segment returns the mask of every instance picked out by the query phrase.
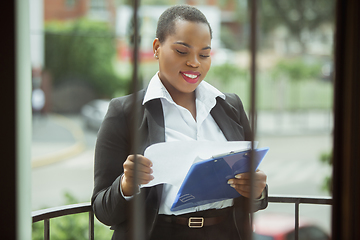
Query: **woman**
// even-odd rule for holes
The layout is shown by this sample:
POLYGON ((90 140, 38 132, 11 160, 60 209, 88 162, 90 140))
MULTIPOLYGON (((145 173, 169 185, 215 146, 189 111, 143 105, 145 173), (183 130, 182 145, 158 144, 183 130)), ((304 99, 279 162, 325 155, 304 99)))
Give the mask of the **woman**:
MULTIPOLYGON (((137 158, 139 163, 138 182, 144 185, 153 179, 150 160, 142 155, 146 147, 154 143, 184 140, 236 141, 250 140, 250 127, 240 99, 234 94, 225 94, 203 81, 211 65, 211 46, 212 30, 205 16, 196 7, 186 6, 175 6, 168 9, 160 16, 153 46, 154 56, 159 62, 159 71, 151 80, 146 90, 139 91, 137 103, 140 109, 140 123, 136 126, 140 134, 140 141, 137 158)), ((134 161, 129 126, 134 122, 132 118, 132 95, 111 100, 107 114, 98 134, 95 156, 95 183, 92 204, 95 214, 99 220, 114 230, 113 239, 129 239, 129 217, 127 213, 134 194, 143 194, 145 200, 146 232, 148 239, 240 239, 249 223, 246 208, 250 190, 250 181, 248 173, 238 175, 229 181, 230 186, 234 187, 242 196, 238 198, 217 202, 175 212, 170 212, 171 202, 176 193, 170 185, 163 184, 133 192, 134 161), (189 220, 192 216, 204 219, 203 227, 194 229, 189 227, 189 220)), ((258 170, 255 174, 254 192, 257 199, 254 201, 255 210, 264 209, 267 205, 266 175, 258 170)))

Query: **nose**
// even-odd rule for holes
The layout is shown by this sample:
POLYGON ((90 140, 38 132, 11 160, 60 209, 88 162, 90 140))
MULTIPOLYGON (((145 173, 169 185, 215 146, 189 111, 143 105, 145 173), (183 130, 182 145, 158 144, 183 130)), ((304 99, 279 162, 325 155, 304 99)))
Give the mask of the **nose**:
POLYGON ((186 63, 186 65, 194 68, 198 68, 200 65, 200 63, 197 57, 195 56, 193 57, 188 59, 186 63))

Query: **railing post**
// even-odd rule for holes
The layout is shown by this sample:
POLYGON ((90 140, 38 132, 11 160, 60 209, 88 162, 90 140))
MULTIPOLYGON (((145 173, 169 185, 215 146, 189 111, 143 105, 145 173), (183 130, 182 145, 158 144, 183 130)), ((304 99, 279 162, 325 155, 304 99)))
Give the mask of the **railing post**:
POLYGON ((50 220, 48 219, 44 219, 44 240, 50 240, 50 220))
POLYGON ((299 208, 300 200, 298 200, 300 199, 296 200, 295 205, 295 240, 298 240, 299 238, 299 208))
POLYGON ((94 240, 94 215, 93 211, 89 211, 89 240, 94 240))
MULTIPOLYGON (((139 0, 133 0, 133 31, 133 63, 132 86, 133 97, 132 101, 133 119, 131 128, 130 132, 132 133, 132 143, 131 153, 135 154, 134 163, 133 190, 135 193, 138 189, 137 176, 139 167, 136 153, 139 153, 139 136, 138 129, 140 117, 138 111, 137 97, 138 93, 138 82, 139 76, 138 72, 139 68, 139 49, 140 45, 139 30, 139 24, 138 13, 140 2, 139 0)), ((145 239, 145 231, 144 202, 142 194, 138 194, 134 196, 133 203, 131 207, 131 222, 130 226, 131 230, 131 240, 141 240, 145 239)))
MULTIPOLYGON (((250 227, 251 229, 253 225, 254 199, 254 188, 253 188, 255 181, 255 175, 254 152, 254 144, 256 133, 256 70, 257 66, 256 64, 257 58, 256 60, 257 54, 257 30, 256 32, 257 26, 257 0, 248 1, 250 8, 250 65, 251 85, 250 92, 251 90, 250 103, 251 103, 250 110, 250 125, 252 129, 251 134, 251 150, 250 179, 251 186, 250 191, 250 199, 249 203, 250 203, 249 209, 250 215, 250 227)), ((249 233, 245 235, 247 239, 252 240, 253 236, 252 232, 249 228, 249 233)))

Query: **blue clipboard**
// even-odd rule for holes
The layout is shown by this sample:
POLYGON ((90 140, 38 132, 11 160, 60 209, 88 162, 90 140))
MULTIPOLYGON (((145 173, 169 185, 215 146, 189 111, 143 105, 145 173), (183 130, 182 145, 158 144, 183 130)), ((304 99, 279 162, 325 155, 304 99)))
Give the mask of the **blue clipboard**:
MULTIPOLYGON (((191 167, 186 176, 177 194, 173 204, 170 210, 172 211, 176 211, 209 203, 239 197, 240 195, 234 188, 230 187, 227 181, 239 173, 250 172, 250 154, 251 150, 246 150, 212 158, 210 159, 195 163, 191 167)), ((260 149, 254 149, 254 153, 255 169, 257 169, 262 160, 265 156, 269 149, 270 148, 262 148, 260 149)))

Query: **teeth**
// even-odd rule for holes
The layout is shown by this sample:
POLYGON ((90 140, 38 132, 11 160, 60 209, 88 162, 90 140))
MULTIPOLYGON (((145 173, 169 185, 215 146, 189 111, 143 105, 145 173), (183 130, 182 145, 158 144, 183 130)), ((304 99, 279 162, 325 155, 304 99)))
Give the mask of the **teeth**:
POLYGON ((189 74, 183 73, 184 75, 190 78, 195 79, 198 75, 189 74))

